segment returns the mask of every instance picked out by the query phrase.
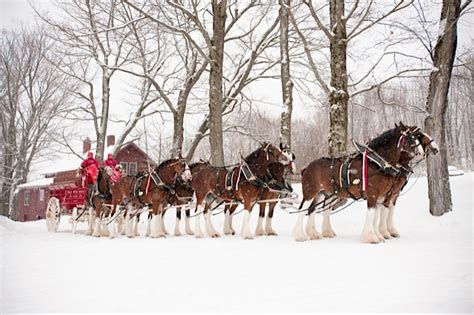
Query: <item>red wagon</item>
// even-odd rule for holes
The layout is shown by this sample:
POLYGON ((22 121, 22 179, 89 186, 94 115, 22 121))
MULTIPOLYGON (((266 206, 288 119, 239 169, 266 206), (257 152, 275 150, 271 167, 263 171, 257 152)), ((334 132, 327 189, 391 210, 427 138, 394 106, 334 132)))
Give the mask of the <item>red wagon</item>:
POLYGON ((46 222, 48 231, 53 232, 57 232, 60 222, 61 216, 67 215, 71 215, 72 232, 75 233, 77 221, 86 221, 88 216, 85 208, 87 189, 82 184, 82 177, 76 172, 73 176, 69 175, 65 180, 55 180, 54 184, 49 185, 49 194, 50 196, 46 210, 46 222))

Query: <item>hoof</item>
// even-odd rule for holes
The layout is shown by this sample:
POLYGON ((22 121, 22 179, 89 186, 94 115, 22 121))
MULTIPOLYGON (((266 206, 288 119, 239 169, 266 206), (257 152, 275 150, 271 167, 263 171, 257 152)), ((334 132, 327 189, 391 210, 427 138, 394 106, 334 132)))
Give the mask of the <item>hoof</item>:
POLYGON ((196 238, 198 239, 203 238, 204 235, 201 233, 196 233, 195 235, 195 239, 196 238))
POLYGON ((309 239, 305 236, 297 236, 299 237, 295 237, 295 241, 300 242, 304 242, 308 240, 309 239))
POLYGON ((248 236, 243 236, 241 237, 245 240, 253 240, 254 238, 254 236, 250 235, 246 235, 248 236))
POLYGON ((307 233, 309 237, 310 240, 318 240, 322 238, 322 235, 315 229, 310 230, 308 233, 307 233))
POLYGON ((383 235, 382 236, 386 239, 387 239, 387 240, 392 238, 390 234, 391 233, 385 232, 381 234, 383 235))
POLYGON ((210 236, 213 238, 219 238, 220 236, 220 234, 216 233, 215 233, 210 236))
POLYGON ((335 231, 327 230, 323 230, 322 232, 322 236, 325 238, 332 238, 336 236, 337 235, 333 232, 335 231))
POLYGON ((363 243, 376 244, 380 243, 380 241, 376 234, 373 232, 367 234, 362 236, 362 241, 363 243))
POLYGON ((390 235, 394 238, 399 238, 400 236, 401 235, 397 232, 391 232, 390 235))
POLYGON ((269 236, 277 236, 277 233, 273 230, 269 230, 271 231, 266 231, 266 235, 269 236))
POLYGON ((262 230, 258 230, 255 232, 255 236, 261 236, 265 235, 264 231, 262 230))

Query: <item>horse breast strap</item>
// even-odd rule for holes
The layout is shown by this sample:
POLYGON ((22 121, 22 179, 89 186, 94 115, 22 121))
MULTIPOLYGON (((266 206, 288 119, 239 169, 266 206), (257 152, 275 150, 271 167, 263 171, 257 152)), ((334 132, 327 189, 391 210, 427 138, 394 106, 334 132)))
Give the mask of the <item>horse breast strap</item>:
POLYGON ((357 143, 356 141, 352 139, 352 141, 357 151, 362 154, 367 150, 368 154, 368 159, 375 163, 376 164, 386 173, 393 176, 397 175, 400 171, 398 168, 392 165, 387 161, 370 148, 368 146, 357 143))

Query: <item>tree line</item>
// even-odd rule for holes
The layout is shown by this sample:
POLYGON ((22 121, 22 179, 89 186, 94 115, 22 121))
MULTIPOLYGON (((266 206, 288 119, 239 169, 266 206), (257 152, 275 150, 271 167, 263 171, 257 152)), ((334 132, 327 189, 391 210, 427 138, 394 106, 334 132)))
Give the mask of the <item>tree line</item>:
MULTIPOLYGON (((263 140, 280 141, 291 146, 300 168, 321 155, 339 156, 351 152, 350 139, 367 140, 400 120, 426 127, 442 145, 441 156, 429 160, 428 169, 434 180, 430 182, 430 194, 449 194, 449 187, 435 184, 446 175, 448 162, 467 168, 472 168, 472 109, 465 94, 472 95, 472 53, 456 53, 456 24, 463 14, 472 12, 471 1, 444 1, 437 4, 436 12, 426 10, 430 1, 308 1, 235 1, 111 0, 84 0, 80 1, 55 1, 54 15, 34 6, 38 19, 34 27, 23 26, 12 30, 2 30, 1 82, 2 132, 1 214, 8 215, 12 209, 15 188, 26 181, 33 161, 53 149, 75 151, 73 143, 79 124, 94 132, 97 159, 103 158, 107 134, 111 124, 120 125, 114 152, 129 140, 144 141, 145 130, 153 136, 146 139, 156 157, 163 159, 181 153, 189 160, 200 157, 209 158, 215 166, 237 162, 240 154, 250 151, 254 142, 263 140), (281 100, 277 115, 271 115, 263 109, 264 103, 252 94, 252 87, 256 82, 280 80, 281 100), (117 115, 116 95, 125 93, 115 88, 126 80, 128 115, 117 115), (305 102, 311 109, 304 118, 294 116, 293 107, 296 102, 305 102), (164 122, 173 126, 171 136, 162 138, 164 122), (186 126, 191 118, 195 126, 192 130, 186 126)), ((446 197, 438 213, 450 208, 450 201, 446 197)))

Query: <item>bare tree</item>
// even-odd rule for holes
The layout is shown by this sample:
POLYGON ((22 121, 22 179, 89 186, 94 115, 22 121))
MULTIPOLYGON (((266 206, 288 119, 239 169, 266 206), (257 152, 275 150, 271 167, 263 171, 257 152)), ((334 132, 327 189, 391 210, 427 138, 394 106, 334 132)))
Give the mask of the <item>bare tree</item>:
POLYGON ((3 156, 3 180, 1 206, 2 204, 1 215, 11 214, 12 218, 17 219, 13 200, 15 187, 26 182, 31 167, 32 161, 50 146, 49 133, 54 132, 59 122, 58 116, 70 111, 72 107, 71 94, 67 91, 75 89, 69 78, 59 71, 51 62, 59 62, 61 57, 52 53, 53 42, 47 36, 50 30, 37 26, 35 31, 23 29, 12 32, 2 31, 2 49, 1 64, 2 74, 1 109, 2 113, 1 120, 2 134, 6 135, 2 140, 2 146, 5 150, 3 156))
MULTIPOLYGON (((317 29, 321 30, 329 44, 329 54, 331 75, 329 84, 327 84, 312 55, 309 41, 299 26, 295 17, 292 13, 290 18, 297 34, 301 40, 308 60, 309 68, 329 101, 329 112, 330 128, 328 137, 329 151, 330 156, 337 156, 345 154, 347 150, 348 128, 348 109, 350 94, 348 90, 347 44, 391 15, 411 5, 412 1, 398 1, 387 10, 373 14, 376 10, 374 1, 370 1, 363 7, 359 1, 354 1, 350 8, 346 11, 344 1, 329 0, 329 26, 325 25, 324 21, 321 17, 320 9, 315 8, 311 0, 303 0, 317 29)), ((362 79, 368 78, 366 74, 362 79)), ((311 28, 313 34, 315 28, 311 28)))
POLYGON ((282 143, 291 147, 291 126, 293 103, 293 83, 291 79, 288 36, 289 32, 289 16, 288 12, 290 8, 290 0, 279 0, 280 8, 279 12, 280 20, 280 54, 282 95, 283 101, 283 109, 281 115, 280 134, 281 141, 282 143))
MULTIPOLYGON (((436 43, 433 56, 434 68, 430 76, 430 83, 426 105, 428 116, 425 121, 425 130, 437 140, 440 147, 440 154, 436 156, 430 156, 427 161, 428 181, 428 189, 430 204, 430 214, 439 216, 452 210, 452 206, 446 150, 446 119, 445 115, 448 104, 448 93, 453 65, 456 53, 457 39, 457 22, 461 13, 461 0, 452 1, 444 0, 441 12, 439 36, 436 43)), ((468 0, 466 6, 471 2, 468 0)))
POLYGON ((129 25, 133 35, 134 40, 132 44, 135 48, 134 59, 141 69, 123 69, 121 70, 147 79, 156 91, 160 99, 173 117, 173 135, 171 156, 175 156, 183 151, 184 133, 184 120, 190 95, 209 64, 209 59, 201 55, 199 51, 188 37, 182 35, 183 31, 186 35, 192 31, 191 25, 186 23, 179 23, 179 32, 177 26, 169 27, 165 26, 170 21, 187 20, 179 11, 168 5, 157 5, 149 2, 146 9, 129 1, 123 1, 128 5, 127 20, 132 21, 137 19, 132 10, 138 12, 139 16, 147 18, 143 23, 154 22, 151 27, 141 27, 133 23, 129 25))
MULTIPOLYGON (((64 57, 58 65, 62 71, 81 83, 82 87, 75 91, 77 97, 84 104, 80 107, 86 118, 93 123, 97 143, 96 154, 100 161, 103 157, 110 114, 111 82, 118 68, 122 67, 128 63, 131 47, 126 45, 126 41, 130 34, 122 25, 116 25, 119 14, 119 1, 96 1, 84 0, 86 1, 59 2, 57 6, 64 18, 58 21, 49 18, 37 12, 44 21, 55 28, 56 32, 53 36, 63 44, 62 51, 64 57)), ((76 115, 71 119, 78 119, 76 115)))

